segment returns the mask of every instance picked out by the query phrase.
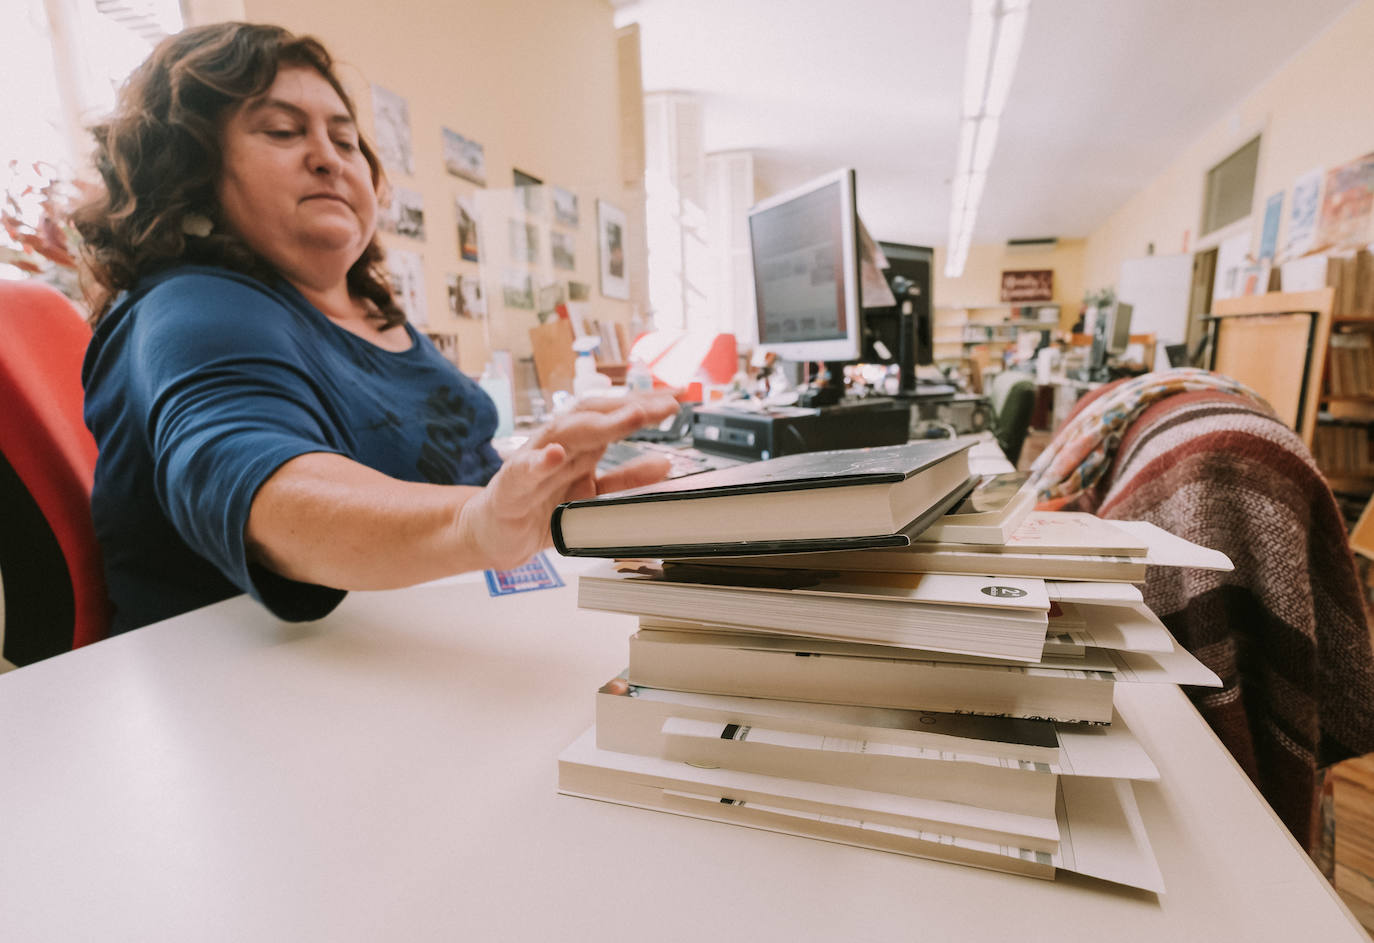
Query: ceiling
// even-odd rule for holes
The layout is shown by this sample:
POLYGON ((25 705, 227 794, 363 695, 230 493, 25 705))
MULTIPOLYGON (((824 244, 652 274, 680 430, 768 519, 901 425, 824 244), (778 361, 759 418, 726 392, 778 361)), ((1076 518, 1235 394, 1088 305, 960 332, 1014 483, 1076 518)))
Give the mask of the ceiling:
MULTIPOLYGON (((692 91, 702 103, 705 150, 753 150, 760 195, 782 190, 839 166, 857 168, 860 213, 875 238, 932 245, 945 243, 957 140, 968 14, 968 0, 617 0, 616 24, 640 23, 645 91, 692 91)), ((1352 4, 1345 0, 1032 0, 1024 42, 973 237, 974 244, 1044 236, 1085 236, 1352 4)))

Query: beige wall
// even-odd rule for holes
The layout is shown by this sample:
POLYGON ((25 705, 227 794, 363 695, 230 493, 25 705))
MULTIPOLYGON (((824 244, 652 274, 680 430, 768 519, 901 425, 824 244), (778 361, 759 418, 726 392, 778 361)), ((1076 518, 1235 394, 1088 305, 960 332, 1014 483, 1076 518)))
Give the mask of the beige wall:
POLYGON ((1369 100, 1374 84, 1374 0, 1361 0, 1324 32, 1285 63, 1276 64, 1276 72, 1162 170, 1160 175, 1113 214, 1088 237, 1084 259, 1084 280, 1091 290, 1116 283, 1122 261, 1147 255, 1147 245, 1153 242, 1159 255, 1182 252, 1185 233, 1189 233, 1187 251, 1196 250, 1205 171, 1259 132, 1263 134, 1252 213, 1247 226, 1257 249, 1265 201, 1275 192, 1285 190, 1284 221, 1278 244, 1283 247, 1290 191, 1295 178, 1314 168, 1333 166, 1374 150, 1374 109, 1369 100))
MULTIPOLYGON (((576 272, 552 270, 545 224, 536 272, 590 284, 589 316, 627 321, 635 303, 602 298, 599 290, 596 215, 597 198, 608 200, 630 216, 629 272, 643 272, 642 195, 622 186, 616 41, 611 6, 604 0, 458 0, 189 0, 192 22, 232 17, 274 23, 319 37, 341 63, 341 76, 358 105, 365 132, 372 129, 371 83, 380 84, 408 100, 415 164, 413 176, 389 169, 391 183, 423 193, 426 236, 424 241, 383 233, 385 244, 417 251, 424 260, 430 328, 458 332, 461 363, 466 372, 479 373, 486 359, 485 324, 449 315, 445 279, 450 272, 477 276, 480 265, 459 259, 454 198, 481 189, 444 171, 440 127, 447 127, 484 145, 488 191, 511 187, 513 167, 577 193, 581 220, 575 232, 576 272)), ((536 322, 533 312, 503 309, 500 288, 508 237, 504 218, 482 231, 483 277, 493 347, 510 347, 518 357, 529 352, 527 328, 536 322)), ((643 298, 644 285, 632 282, 632 298, 643 298)))
POLYGON ((1061 326, 1071 326, 1077 316, 1085 290, 1083 272, 1084 240, 1060 240, 1053 249, 1009 249, 1003 244, 972 245, 970 249, 964 273, 955 280, 944 276, 945 249, 937 246, 935 253, 934 303, 938 306, 974 308, 998 305, 1002 271, 1007 270, 1026 270, 1049 269, 1054 271, 1054 303, 1061 305, 1061 326))

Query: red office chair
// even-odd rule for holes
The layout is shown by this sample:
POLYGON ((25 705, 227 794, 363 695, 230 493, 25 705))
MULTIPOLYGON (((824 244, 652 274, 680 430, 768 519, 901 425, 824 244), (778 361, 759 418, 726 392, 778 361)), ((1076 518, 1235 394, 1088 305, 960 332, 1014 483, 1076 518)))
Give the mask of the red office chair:
POLYGON ((0 577, 4 584, 4 658, 20 666, 104 638, 110 617, 99 551, 90 512, 90 499, 97 448, 82 419, 81 363, 92 333, 74 306, 57 291, 36 282, 0 281, 0 577))

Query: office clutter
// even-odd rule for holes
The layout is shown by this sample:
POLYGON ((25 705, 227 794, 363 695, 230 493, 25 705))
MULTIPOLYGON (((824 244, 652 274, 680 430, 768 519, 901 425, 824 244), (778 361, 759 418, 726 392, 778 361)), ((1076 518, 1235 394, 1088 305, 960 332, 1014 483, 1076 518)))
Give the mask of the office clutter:
POLYGON ((629 670, 597 691, 596 724, 560 756, 559 791, 694 817, 1044 878, 1064 870, 1158 893, 1165 891, 1130 784, 1159 778, 1147 751, 1112 707, 1115 685, 1141 683, 1220 684, 1216 676, 1178 645, 1132 584, 1147 566, 1230 570, 1227 558, 1146 524, 1109 524, 1084 515, 1031 512, 1027 483, 1002 480, 989 499, 938 518, 938 540, 916 533, 910 547, 606 562, 579 582, 580 605, 639 616, 639 628, 629 641, 629 670), (1004 560, 1027 575, 996 575, 1004 560), (969 555, 989 561, 969 570, 969 555))

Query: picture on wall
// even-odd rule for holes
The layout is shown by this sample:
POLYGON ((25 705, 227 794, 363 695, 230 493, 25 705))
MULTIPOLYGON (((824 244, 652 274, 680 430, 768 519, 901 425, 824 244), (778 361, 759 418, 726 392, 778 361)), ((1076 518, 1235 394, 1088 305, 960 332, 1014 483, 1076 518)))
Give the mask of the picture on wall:
POLYGON ((521 204, 525 212, 530 215, 537 215, 542 213, 542 202, 543 180, 518 169, 513 169, 513 183, 519 194, 521 204))
POLYGON ((568 297, 570 301, 584 301, 589 300, 591 292, 591 286, 584 282, 569 280, 567 284, 568 290, 568 297))
POLYGON ((510 242, 509 247, 509 256, 512 261, 517 262, 534 263, 538 260, 539 235, 537 227, 533 224, 513 219, 508 221, 510 242))
POLYGON ((447 172, 481 186, 486 186, 486 174, 484 148, 482 144, 467 138, 448 128, 441 128, 443 159, 447 172))
POLYGON ((458 239, 461 259, 468 261, 479 261, 479 240, 478 227, 475 208, 471 200, 463 197, 456 197, 455 202, 457 217, 458 239))
POLYGON ((579 225, 579 215, 578 198, 575 192, 556 186, 552 188, 553 209, 556 222, 574 228, 579 225))
POLYGON ((409 322, 416 327, 422 327, 428 324, 424 293, 424 281, 423 262, 418 252, 402 249, 392 249, 387 252, 386 262, 395 299, 405 313, 409 322))
POLYGON ((503 301, 506 307, 529 310, 534 310, 534 294, 531 277, 528 272, 508 269, 503 272, 502 287, 502 293, 503 301))
POLYGON ((1374 235, 1371 230, 1371 216, 1374 209, 1374 152, 1329 170, 1326 176, 1316 240, 1318 246, 1354 246, 1368 243, 1374 235))
POLYGON ((486 315, 485 303, 481 293, 480 280, 473 276, 454 273, 449 273, 446 277, 448 301, 450 312, 460 318, 480 318, 486 315))
POLYGON ((422 193, 403 187, 391 187, 388 201, 380 208, 378 224, 382 230, 417 239, 425 239, 423 200, 422 193))
POLYGON ((555 268, 572 271, 576 269, 575 250, 575 238, 570 234, 553 230, 549 234, 551 246, 552 261, 555 268))
POLYGON ((385 168, 410 175, 414 173, 414 164, 410 121, 406 99, 380 85, 372 84, 375 144, 385 168))
POLYGON ((560 283, 555 282, 540 286, 538 293, 538 305, 537 310, 542 324, 549 316, 555 313, 558 306, 566 303, 567 299, 564 286, 560 283))
POLYGON ((1284 256, 1290 259, 1303 255, 1312 248, 1315 241, 1317 223, 1321 205, 1321 193, 1323 178, 1323 169, 1317 168, 1302 175, 1294 183, 1292 194, 1284 256))
POLYGON ((629 288, 625 254, 626 218, 624 212, 606 201, 598 200, 597 205, 600 266, 600 286, 602 295, 610 298, 629 299, 629 288))

